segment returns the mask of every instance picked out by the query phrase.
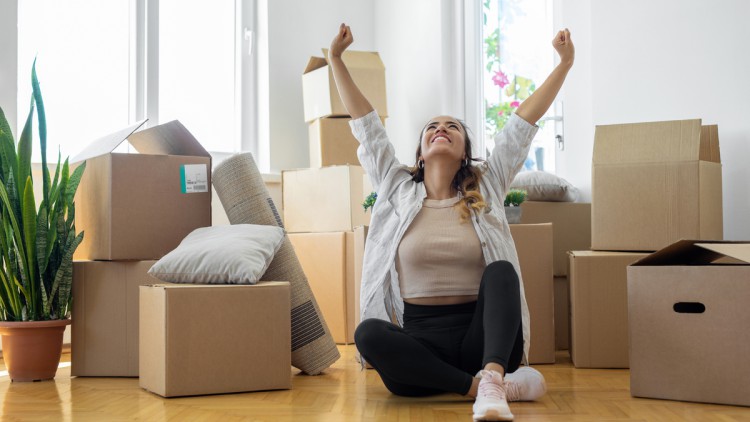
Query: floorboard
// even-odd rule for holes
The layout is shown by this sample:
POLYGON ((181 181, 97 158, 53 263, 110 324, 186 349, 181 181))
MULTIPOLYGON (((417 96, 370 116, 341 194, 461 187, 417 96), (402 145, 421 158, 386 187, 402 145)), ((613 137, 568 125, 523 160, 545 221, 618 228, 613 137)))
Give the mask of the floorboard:
MULTIPOLYGON (((339 346, 343 357, 323 375, 314 377, 294 374, 292 390, 165 399, 140 389, 136 378, 71 378, 69 366, 61 367, 54 381, 31 383, 11 383, 6 373, 0 377, 0 403, 3 421, 129 421, 134 420, 157 421, 164 420, 187 421, 400 421, 428 422, 471 421, 471 400, 457 395, 450 394, 418 399, 393 396, 387 391, 374 370, 360 371, 353 346, 339 346)), ((511 408, 518 421, 750 421, 750 408, 633 398, 629 393, 629 370, 574 369, 566 352, 557 352, 557 364, 536 366, 545 375, 548 385, 548 394, 536 403, 511 403, 511 408)), ((69 362, 70 354, 64 354, 62 361, 69 362)))

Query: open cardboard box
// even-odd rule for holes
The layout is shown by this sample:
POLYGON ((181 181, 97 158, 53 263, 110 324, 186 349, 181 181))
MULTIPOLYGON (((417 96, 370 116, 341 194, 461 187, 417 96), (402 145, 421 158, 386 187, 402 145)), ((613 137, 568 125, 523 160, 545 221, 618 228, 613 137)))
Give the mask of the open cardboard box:
POLYGON ((592 174, 592 250, 655 251, 680 239, 693 238, 718 240, 723 238, 721 165, 717 125, 701 126, 701 119, 596 126, 592 174))
POLYGON ((681 240, 628 266, 628 306, 629 318, 631 395, 642 397, 750 406, 750 295, 750 242, 725 242, 698 240, 681 240))
MULTIPOLYGON (((318 118, 333 116, 348 116, 348 113, 342 102, 334 80, 332 71, 327 61, 328 49, 323 49, 323 57, 310 57, 302 77, 303 91, 304 120, 310 122, 318 118)), ((356 84, 381 117, 387 117, 386 91, 385 80, 385 67, 377 52, 352 51, 348 50, 343 53, 342 58, 356 84)))
POLYGON ((172 250, 194 229, 211 225, 211 156, 179 121, 173 121, 135 133, 146 122, 144 120, 100 139, 94 142, 73 159, 73 163, 85 161, 87 166, 76 195, 76 210, 75 223, 78 230, 85 232, 84 239, 74 255, 76 260, 138 260, 159 259, 172 250), (137 150, 138 154, 112 152, 126 140, 137 150))

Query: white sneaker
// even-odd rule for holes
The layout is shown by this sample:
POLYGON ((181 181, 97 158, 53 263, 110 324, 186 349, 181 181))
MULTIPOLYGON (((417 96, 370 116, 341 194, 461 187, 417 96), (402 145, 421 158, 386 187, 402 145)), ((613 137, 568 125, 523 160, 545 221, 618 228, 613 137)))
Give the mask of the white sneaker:
POLYGON ((514 372, 506 375, 504 380, 505 386, 505 390, 508 402, 523 401, 534 401, 542 397, 546 392, 546 383, 542 374, 537 370, 527 366, 522 366, 514 372))
POLYGON ((510 410, 506 399, 505 386, 502 375, 495 371, 484 370, 480 372, 481 378, 479 383, 477 396, 473 408, 473 419, 476 421, 513 421, 513 415, 510 410))

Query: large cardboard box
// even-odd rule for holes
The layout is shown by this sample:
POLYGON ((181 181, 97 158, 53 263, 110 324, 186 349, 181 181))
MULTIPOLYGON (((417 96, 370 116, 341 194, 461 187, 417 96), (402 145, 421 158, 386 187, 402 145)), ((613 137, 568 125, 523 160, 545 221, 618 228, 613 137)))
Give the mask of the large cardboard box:
POLYGON ((592 250, 654 251, 684 238, 723 239, 721 169, 717 126, 701 126, 701 119, 597 126, 593 151, 592 218, 592 250))
POLYGON ((554 279, 554 315, 555 337, 555 350, 570 350, 570 305, 569 284, 568 277, 556 277, 554 279))
POLYGON ((750 406, 750 306, 750 242, 715 242, 682 240, 642 259, 628 267, 628 293, 631 357, 630 361, 631 391, 632 396, 750 406))
POLYGON ((347 165, 305 169, 282 171, 282 187, 283 209, 285 229, 290 233, 340 232, 351 231, 358 226, 369 224, 370 213, 364 211, 362 204, 369 193, 363 192, 365 174, 361 166, 347 165))
POLYGON ((156 261, 76 261, 73 265, 73 293, 71 345, 71 376, 137 377, 139 364, 138 359, 139 322, 138 318, 139 300, 139 286, 153 283, 159 281, 146 273, 156 261))
POLYGON ((290 290, 288 282, 267 282, 254 285, 150 285, 140 287, 140 387, 164 397, 169 397, 283 389, 291 389, 291 347, 290 290))
POLYGON ((555 342, 553 280, 552 267, 553 234, 552 223, 545 224, 511 224, 510 229, 517 251, 525 290, 525 294, 530 313, 531 325, 531 345, 529 355, 529 364, 555 363, 555 342))
POLYGON ((570 353, 574 366, 580 368, 629 368, 628 348, 628 317, 627 266, 648 254, 644 253, 583 251, 571 251, 569 280, 570 284, 570 322, 571 326, 570 353))
POLYGON ((348 117, 332 117, 317 119, 311 122, 308 127, 309 141, 310 168, 315 168, 336 165, 360 165, 357 154, 357 150, 359 143, 353 135, 349 123, 352 120, 348 117))
POLYGON ((358 310, 356 291, 357 280, 361 281, 362 260, 364 252, 365 228, 361 227, 349 232, 305 233, 289 234, 289 238, 335 342, 341 344, 350 344, 354 342, 354 331, 356 327, 356 314, 358 310), (356 276, 359 267, 360 275, 356 276))
POLYGON ((529 224, 553 222, 553 270, 555 276, 567 276, 568 264, 568 251, 579 250, 588 250, 591 246, 591 203, 554 202, 526 201, 520 205, 522 209, 521 223, 529 224))
POLYGON ((145 121, 134 125, 95 141, 72 161, 76 162, 87 161, 87 166, 76 195, 76 228, 85 232, 84 240, 76 251, 75 258, 81 260, 136 260, 159 259, 178 245, 186 235, 197 228, 211 225, 211 156, 183 125, 175 121, 134 133, 145 121), (127 139, 140 154, 114 153, 115 148, 127 139))
MULTIPOLYGON (((328 49, 323 49, 323 57, 310 57, 302 77, 303 92, 304 118, 307 123, 318 118, 333 116, 345 116, 349 115, 340 98, 334 79, 332 71, 327 61, 328 49)), ((347 51, 343 53, 342 58, 356 84, 381 117, 387 117, 386 91, 385 80, 385 67, 377 52, 347 51)))

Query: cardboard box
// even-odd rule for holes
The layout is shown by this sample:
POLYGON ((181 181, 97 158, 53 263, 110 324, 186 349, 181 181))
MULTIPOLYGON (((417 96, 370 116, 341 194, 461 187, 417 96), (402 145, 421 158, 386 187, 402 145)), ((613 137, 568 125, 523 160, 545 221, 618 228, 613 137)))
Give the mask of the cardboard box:
POLYGON ((72 291, 73 295, 71 345, 71 376, 138 377, 138 332, 139 286, 153 283, 159 281, 146 273, 156 261, 151 261, 76 261, 73 265, 73 280, 72 291))
POLYGON ((132 126, 97 140, 74 158, 74 162, 87 161, 87 166, 76 195, 76 228, 85 232, 83 243, 76 249, 75 258, 81 260, 136 260, 159 259, 178 245, 185 236, 197 228, 211 226, 211 156, 177 120, 134 133, 145 121, 132 126), (140 154, 117 153, 111 152, 127 139, 140 154))
POLYGON ((291 388, 291 345, 290 288, 288 282, 267 282, 254 285, 150 285, 140 287, 140 387, 164 397, 228 393, 291 388))
POLYGON ((529 355, 529 364, 555 363, 555 342, 552 258, 553 253, 552 224, 545 224, 511 224, 510 229, 517 250, 531 322, 531 345, 529 355))
POLYGON ((567 276, 568 262, 568 251, 579 250, 588 250, 591 246, 591 203, 553 202, 525 201, 521 205, 522 210, 521 223, 528 224, 552 222, 553 226, 553 270, 555 276, 567 276))
POLYGON ((750 406, 750 329, 750 307, 750 242, 715 242, 682 240, 636 262, 628 268, 628 293, 631 357, 631 395, 642 397, 750 406))
POLYGON ((568 277, 554 277, 554 315, 555 337, 555 350, 570 350, 570 301, 568 277))
MULTIPOLYGON (((348 117, 332 117, 313 120, 308 126, 309 140, 310 168, 316 168, 337 165, 360 165, 357 154, 357 150, 359 143, 353 135, 349 123, 352 120, 348 117)), ((385 120, 381 119, 384 125, 385 120)))
MULTIPOLYGON (((334 79, 332 71, 327 61, 328 49, 323 49, 323 57, 310 57, 302 77, 303 92, 304 118, 307 123, 318 118, 333 116, 345 116, 349 115, 340 98, 334 79)), ((385 80, 385 67, 377 52, 347 51, 343 53, 342 58, 355 83, 381 117, 387 117, 386 91, 385 80)))
POLYGON ((357 322, 358 305, 355 285, 361 281, 362 260, 364 252, 365 228, 360 227, 351 232, 308 233, 288 234, 290 239, 314 295, 335 342, 341 344, 350 344, 354 342, 354 332, 357 322), (359 277, 356 275, 359 268, 359 277))
POLYGON ((593 154, 592 215, 592 250, 653 251, 685 238, 723 239, 721 169, 717 126, 701 126, 701 119, 689 120, 597 126, 593 154))
POLYGON ((628 319, 627 266, 648 254, 643 253, 585 251, 570 251, 570 319, 571 328, 570 353, 574 366, 578 368, 629 368, 628 350, 628 319))
POLYGON ((351 231, 358 226, 369 224, 370 213, 364 211, 362 205, 367 195, 363 191, 364 170, 359 166, 347 165, 282 171, 282 186, 283 208, 285 229, 290 233, 338 232, 351 231))

